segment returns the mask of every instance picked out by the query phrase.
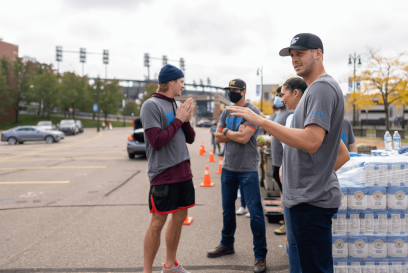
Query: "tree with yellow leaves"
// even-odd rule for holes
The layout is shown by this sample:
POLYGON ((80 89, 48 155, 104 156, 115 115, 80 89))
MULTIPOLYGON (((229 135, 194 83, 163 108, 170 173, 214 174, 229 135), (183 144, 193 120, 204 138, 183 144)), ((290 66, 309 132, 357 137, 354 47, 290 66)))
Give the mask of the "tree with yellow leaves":
MULTIPOLYGON (((263 103, 263 114, 268 115, 269 115, 273 114, 273 110, 272 108, 274 104, 268 100, 265 100, 264 98, 263 103)), ((251 103, 256 107, 261 110, 260 103, 261 105, 261 100, 251 103)))
POLYGON ((393 57, 384 57, 379 54, 379 52, 369 48, 369 58, 366 70, 362 71, 360 76, 352 77, 352 81, 361 81, 361 89, 350 95, 349 102, 356 105, 359 108, 365 108, 368 106, 378 103, 384 105, 385 114, 386 116, 385 121, 387 130, 390 130, 389 117, 389 108, 390 104, 403 105, 401 104, 408 101, 407 87, 408 79, 408 62, 404 61, 405 53, 400 53, 393 57))

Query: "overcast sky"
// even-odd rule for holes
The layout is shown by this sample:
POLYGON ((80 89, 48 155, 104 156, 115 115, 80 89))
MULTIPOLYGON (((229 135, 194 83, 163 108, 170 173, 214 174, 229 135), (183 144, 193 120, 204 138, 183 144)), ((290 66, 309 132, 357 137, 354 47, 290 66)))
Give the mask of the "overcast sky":
MULTIPOLYGON (((289 46, 291 38, 298 33, 309 32, 318 35, 324 43, 324 62, 327 72, 338 80, 345 79, 353 71, 348 64, 348 55, 355 52, 362 55, 364 64, 367 47, 379 48, 384 55, 391 55, 407 50, 408 40, 408 1, 271 1, 224 1, 196 0, 192 1, 166 0, 149 1, 145 0, 26 0, 0 0, 0 36, 4 41, 18 45, 20 57, 27 55, 41 62, 56 64, 55 59, 55 46, 62 46, 64 50, 78 51, 81 46, 89 52, 101 53, 106 48, 110 53, 110 63, 108 67, 108 77, 143 80, 148 71, 143 65, 144 52, 158 58, 167 55, 170 63, 179 66, 178 60, 182 57, 185 61, 187 83, 209 78, 214 86, 226 86, 231 79, 240 78, 247 82, 249 98, 255 100, 255 86, 261 82, 256 73, 258 67, 263 67, 264 84, 281 83, 290 76, 295 76, 290 57, 281 57, 277 54, 281 48, 289 46)), ((101 55, 88 55, 84 73, 91 77, 104 76, 105 70, 101 55)), ((78 54, 64 53, 60 71, 74 71, 81 75, 82 69, 78 54)), ((151 78, 157 77, 162 64, 162 60, 151 60, 151 78)), ((347 93, 347 83, 342 83, 343 92, 347 93)))

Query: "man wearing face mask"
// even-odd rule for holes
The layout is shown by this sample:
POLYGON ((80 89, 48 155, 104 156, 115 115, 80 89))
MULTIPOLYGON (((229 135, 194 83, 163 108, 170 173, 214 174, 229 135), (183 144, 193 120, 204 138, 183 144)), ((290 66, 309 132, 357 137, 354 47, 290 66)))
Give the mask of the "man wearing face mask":
MULTIPOLYGON (((215 137, 216 143, 225 143, 225 152, 224 163, 221 177, 222 191, 223 221, 222 238, 219 246, 212 250, 208 251, 207 256, 213 258, 234 253, 234 235, 236 228, 236 223, 235 204, 237 197, 237 191, 239 185, 245 199, 250 215, 250 223, 253 236, 255 259, 254 272, 266 272, 266 261, 267 247, 265 233, 265 222, 261 200, 258 173, 258 167, 259 157, 256 140, 258 127, 239 117, 232 116, 230 111, 224 110, 221 115, 215 137)), ((248 108, 260 116, 259 109, 245 100, 246 88, 245 82, 239 79, 231 80, 225 89, 229 90, 228 95, 233 105, 248 108)))

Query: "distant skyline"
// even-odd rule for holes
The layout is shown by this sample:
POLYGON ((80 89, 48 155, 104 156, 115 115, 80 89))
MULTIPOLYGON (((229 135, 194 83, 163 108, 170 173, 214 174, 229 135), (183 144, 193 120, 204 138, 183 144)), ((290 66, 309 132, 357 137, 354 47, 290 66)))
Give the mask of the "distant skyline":
MULTIPOLYGON (((111 0, 8 1, 0 0, 0 37, 5 42, 19 45, 19 57, 28 56, 57 67, 55 59, 55 46, 62 46, 64 50, 78 51, 82 46, 89 52, 101 52, 108 48, 111 62, 108 66, 108 77, 143 80, 147 74, 147 70, 143 65, 144 52, 161 59, 163 55, 177 62, 168 62, 179 67, 179 58, 185 58, 186 82, 190 83, 210 80, 213 86, 226 86, 231 79, 240 78, 246 81, 249 100, 260 100, 255 94, 256 85, 260 83, 260 77, 256 75, 257 67, 263 67, 264 84, 282 84, 287 77, 295 76, 290 57, 283 58, 278 55, 280 49, 289 45, 290 40, 298 33, 309 32, 319 35, 324 45, 324 63, 327 72, 337 80, 344 80, 341 84, 344 93, 348 92, 346 80, 352 72, 352 67, 348 65, 348 56, 356 52, 362 56, 363 68, 366 62, 367 47, 379 48, 382 55, 394 55, 407 50, 408 38, 404 31, 408 25, 408 1, 344 1, 338 2, 316 1, 294 1, 288 2, 266 1, 229 1, 135 0, 111 0)), ((91 77, 105 76, 105 69, 101 55, 88 54, 84 72, 91 77)), ((78 54, 64 53, 59 72, 73 71, 81 76, 82 68, 78 54)), ((156 78, 162 65, 162 60, 151 60, 150 78, 156 78)))

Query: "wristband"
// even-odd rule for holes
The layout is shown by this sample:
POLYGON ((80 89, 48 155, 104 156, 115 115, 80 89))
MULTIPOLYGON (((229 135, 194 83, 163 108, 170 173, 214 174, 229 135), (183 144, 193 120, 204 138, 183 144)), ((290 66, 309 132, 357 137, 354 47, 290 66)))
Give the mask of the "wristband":
POLYGON ((224 137, 226 134, 229 129, 228 128, 224 128, 223 131, 222 130, 224 137))

